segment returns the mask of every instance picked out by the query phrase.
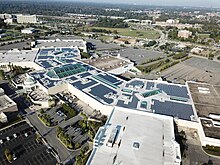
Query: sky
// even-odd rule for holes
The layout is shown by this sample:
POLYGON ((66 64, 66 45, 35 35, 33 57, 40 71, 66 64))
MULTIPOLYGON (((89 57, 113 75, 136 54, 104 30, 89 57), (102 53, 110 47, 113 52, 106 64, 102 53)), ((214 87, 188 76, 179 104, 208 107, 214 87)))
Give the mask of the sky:
MULTIPOLYGON (((109 3, 125 3, 129 4, 146 5, 151 5, 168 6, 186 6, 203 7, 219 7, 220 9, 220 0, 79 0, 77 1, 86 2, 98 2, 104 3, 102 2, 109 3)), ((76 0, 72 0, 70 1, 74 1, 76 0)))

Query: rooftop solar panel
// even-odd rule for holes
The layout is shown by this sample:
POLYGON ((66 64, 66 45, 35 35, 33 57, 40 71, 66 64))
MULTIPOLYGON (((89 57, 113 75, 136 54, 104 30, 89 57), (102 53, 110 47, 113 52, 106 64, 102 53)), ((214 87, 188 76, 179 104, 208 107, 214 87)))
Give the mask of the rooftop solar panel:
POLYGON ((79 75, 81 78, 82 78, 92 75, 91 73, 87 72, 85 73, 83 73, 79 75))
POLYGON ((101 84, 100 84, 96 86, 92 88, 91 87, 91 91, 89 93, 96 97, 98 100, 100 99, 109 104, 111 104, 113 101, 113 99, 107 98, 106 99, 105 95, 111 93, 115 94, 117 93, 113 90, 101 84))
POLYGON ((48 68, 53 67, 49 62, 45 61, 40 61, 42 62, 39 62, 41 66, 42 66, 47 69, 48 68))
POLYGON ((157 88, 158 88, 166 93, 171 96, 183 97, 184 98, 189 98, 188 92, 186 87, 182 87, 174 85, 161 84, 157 84, 157 88))
POLYGON ((80 81, 78 81, 71 84, 76 87, 76 88, 81 90, 87 88, 96 84, 97 84, 97 82, 91 79, 89 79, 88 83, 82 84, 82 82, 80 81))
POLYGON ((190 116, 193 115, 194 115, 192 105, 179 103, 167 101, 163 102, 161 102, 157 100, 152 100, 154 101, 154 105, 151 105, 151 108, 153 111, 154 109, 156 114, 168 115, 169 116, 178 117, 179 119, 190 120, 191 120, 190 116))
POLYGON ((147 90, 151 90, 154 86, 154 82, 147 82, 146 88, 147 90))
POLYGON ((122 100, 120 100, 117 102, 117 106, 124 107, 124 108, 137 109, 137 105, 139 101, 139 100, 134 94, 131 101, 132 102, 127 103, 129 104, 124 104, 124 101, 122 100))
POLYGON ((51 56, 38 56, 37 59, 41 60, 42 59, 46 60, 47 59, 53 59, 55 57, 51 56))
POLYGON ((133 86, 134 87, 138 87, 142 88, 144 86, 144 82, 143 81, 135 80, 131 82, 127 84, 126 83, 126 87, 133 86))
POLYGON ((104 74, 98 74, 98 76, 112 83, 115 83, 119 81, 119 80, 112 76, 108 74, 102 75, 104 74))
POLYGON ((67 64, 60 67, 57 67, 53 69, 60 79, 61 78, 67 77, 78 73, 80 73, 86 71, 86 70, 82 65, 78 64, 67 64))

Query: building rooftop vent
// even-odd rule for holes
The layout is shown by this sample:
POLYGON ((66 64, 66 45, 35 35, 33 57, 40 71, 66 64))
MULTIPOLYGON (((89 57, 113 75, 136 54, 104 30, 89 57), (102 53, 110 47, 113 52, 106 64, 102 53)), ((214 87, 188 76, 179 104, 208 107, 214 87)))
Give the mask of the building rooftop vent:
POLYGON ((133 145, 133 149, 134 149, 138 150, 140 146, 140 143, 138 142, 134 142, 133 145))

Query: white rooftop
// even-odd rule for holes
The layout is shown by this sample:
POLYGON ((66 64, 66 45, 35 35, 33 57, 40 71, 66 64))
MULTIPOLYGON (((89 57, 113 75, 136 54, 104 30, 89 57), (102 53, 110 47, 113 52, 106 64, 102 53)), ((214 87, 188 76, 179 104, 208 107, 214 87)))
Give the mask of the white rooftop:
POLYGON ((163 116, 157 115, 139 111, 128 110, 120 108, 116 108, 110 116, 109 119, 104 127, 100 129, 95 138, 93 150, 87 163, 88 165, 92 164, 97 165, 113 164, 136 165, 175 165, 179 164, 181 160, 179 144, 175 142, 174 137, 173 117, 163 116), (113 143, 113 147, 109 146, 109 140, 112 133, 114 129, 117 129, 117 134, 115 140, 113 143), (134 142, 138 143, 139 148, 134 148, 134 142))
POLYGON ((34 60, 37 54, 39 49, 26 50, 22 50, 14 49, 13 50, 5 51, 0 51, 0 63, 19 62, 34 62, 34 60))
POLYGON ((16 103, 6 95, 1 95, 0 98, 0 112, 8 108, 16 105, 16 103))
POLYGON ((74 46, 81 47, 86 47, 86 44, 85 46, 86 42, 85 41, 81 39, 77 40, 66 40, 54 39, 56 40, 50 39, 52 40, 37 40, 37 45, 35 46, 40 48, 45 47, 76 47, 74 46))

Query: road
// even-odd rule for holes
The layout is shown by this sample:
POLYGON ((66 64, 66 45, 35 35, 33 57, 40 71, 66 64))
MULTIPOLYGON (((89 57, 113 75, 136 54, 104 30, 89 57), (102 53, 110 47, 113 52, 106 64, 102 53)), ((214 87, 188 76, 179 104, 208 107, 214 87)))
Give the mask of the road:
POLYGON ((209 161, 210 165, 220 165, 220 158, 211 156, 211 155, 206 154, 203 150, 201 146, 200 140, 196 129, 194 129, 183 127, 179 127, 180 130, 184 130, 186 134, 187 140, 187 144, 188 146, 186 152, 185 150, 186 155, 185 159, 183 156, 182 160, 182 164, 185 165, 202 165, 206 163, 208 165, 209 165, 208 163, 209 161), (212 162, 213 164, 210 163, 212 162))
MULTIPOLYGON (((37 113, 32 113, 30 112, 34 112, 30 109, 28 107, 24 102, 24 98, 15 92, 15 91, 10 85, 9 86, 7 81, 1 81, 0 83, 0 87, 4 89, 6 94, 16 102, 18 106, 19 112, 21 112, 23 114, 27 114, 27 118, 32 125, 35 126, 39 133, 45 136, 43 136, 49 144, 51 146, 57 151, 61 161, 63 162, 67 162, 71 159, 75 157, 78 153, 79 152, 72 152, 68 151, 65 147, 56 137, 56 128, 51 128, 44 126, 44 125, 39 119, 37 116, 37 113)), ((78 117, 71 119, 62 124, 62 126, 65 126, 65 124, 69 124, 74 122, 74 120, 78 120, 78 117)))
MULTIPOLYGON (((30 122, 31 124, 35 126, 40 134, 46 139, 50 146, 51 146, 57 151, 60 158, 61 162, 67 162, 71 159, 75 157, 78 153, 79 152, 74 152, 68 151, 64 145, 56 138, 56 127, 52 128, 47 127, 41 122, 37 116, 37 113, 33 113, 33 114, 27 116, 27 118, 30 122)), ((25 110, 29 113, 33 111, 29 109, 28 109, 25 110)))

